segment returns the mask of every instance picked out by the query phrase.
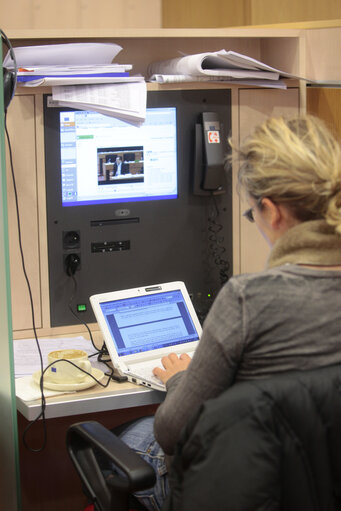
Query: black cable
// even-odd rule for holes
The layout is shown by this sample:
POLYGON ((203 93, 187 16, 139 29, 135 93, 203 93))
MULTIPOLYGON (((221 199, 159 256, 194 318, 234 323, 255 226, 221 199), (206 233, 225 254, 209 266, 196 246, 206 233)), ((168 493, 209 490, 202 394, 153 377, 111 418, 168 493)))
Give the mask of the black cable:
POLYGON ((220 284, 223 285, 228 281, 229 277, 230 264, 225 256, 226 256, 226 249, 224 245, 224 237, 218 234, 223 230, 223 225, 218 222, 220 213, 216 200, 214 193, 211 193, 211 197, 213 205, 209 214, 208 221, 209 227, 208 225, 209 237, 208 235, 209 243, 209 250, 213 258, 214 264, 218 267, 219 271, 220 284))
POLYGON ((85 326, 88 331, 93 348, 96 350, 96 353, 90 356, 89 358, 93 356, 97 355, 97 361, 103 363, 110 369, 111 373, 109 376, 108 383, 114 374, 114 368, 109 365, 110 358, 104 361, 103 356, 109 356, 108 350, 103 342, 102 348, 98 349, 94 342, 92 334, 90 329, 86 322, 83 321, 75 312, 72 307, 72 303, 77 292, 77 282, 75 278, 74 273, 67 272, 73 283, 74 287, 73 291, 69 300, 68 307, 73 316, 77 319, 77 321, 85 326))
MULTIPOLYGON (((59 359, 55 361, 54 361, 45 367, 41 376, 41 380, 42 380, 45 373, 50 367, 60 362, 66 362, 73 366, 88 376, 89 376, 98 384, 104 388, 105 388, 109 385, 111 377, 110 379, 109 377, 107 381, 105 384, 103 383, 99 380, 92 374, 80 367, 69 359, 59 359)), ((34 419, 37 420, 38 418, 34 419)))
POLYGON ((68 307, 73 316, 77 319, 77 321, 85 326, 89 334, 92 345, 93 346, 95 350, 99 351, 94 342, 92 334, 90 329, 88 325, 84 322, 81 319, 73 310, 71 305, 73 301, 77 291, 77 282, 73 274, 68 274, 72 281, 74 285, 74 288, 68 303, 68 307))
MULTIPOLYGON (((28 291, 32 318, 32 326, 35 340, 38 351, 40 363, 40 371, 41 375, 40 380, 41 404, 41 411, 35 419, 27 425, 23 432, 23 444, 29 451, 37 453, 43 451, 47 442, 47 432, 45 412, 46 408, 46 399, 44 393, 44 377, 46 370, 53 364, 49 364, 44 370, 43 358, 37 335, 32 291, 26 268, 22 240, 20 217, 18 197, 17 188, 14 170, 12 149, 7 126, 7 111, 4 120, 5 130, 9 151, 11 175, 12 179, 14 193, 18 233, 18 239, 22 268, 28 291), (42 445, 38 448, 30 447, 27 441, 27 435, 30 429, 39 419, 42 419, 43 435, 42 445)), ((105 385, 92 375, 70 361, 65 359, 60 359, 58 362, 62 360, 76 366, 80 370, 92 378, 96 383, 105 388, 108 386, 114 373, 114 369, 109 366, 107 362, 100 358, 108 353, 105 347, 100 350, 95 346, 91 332, 87 324, 82 322, 86 327, 89 333, 92 344, 96 351, 94 355, 98 355, 98 359, 106 365, 112 371, 105 385)), ((79 322, 80 318, 76 316, 71 307, 72 297, 69 303, 70 310, 74 314, 79 322)), ((76 290, 77 286, 74 278, 72 275, 76 290)))
MULTIPOLYGON (((53 365, 60 362, 66 362, 72 365, 82 372, 89 376, 98 384, 104 388, 108 387, 114 373, 114 368, 110 367, 107 361, 103 360, 101 356, 109 354, 103 344, 102 349, 98 350, 94 343, 91 331, 86 323, 80 320, 80 319, 72 309, 71 304, 77 289, 77 283, 73 275, 71 275, 74 285, 74 291, 69 301, 69 309, 79 322, 81 322, 87 329, 89 333, 91 342, 96 352, 88 357, 90 358, 97 355, 97 360, 105 364, 109 368, 111 372, 108 376, 107 382, 104 384, 93 375, 80 367, 68 359, 60 359, 49 364, 43 369, 43 363, 41 366, 40 388, 43 396, 43 381, 46 371, 53 365)), ((46 401, 44 396, 44 410, 42 406, 42 412, 25 428, 23 436, 23 441, 26 448, 33 452, 39 452, 43 450, 46 444, 47 438, 47 434, 45 417, 46 401), (29 447, 26 441, 26 432, 43 416, 44 428, 44 439, 42 447, 35 449, 29 447)), ((42 362, 41 352, 39 347, 40 357, 42 362)), ((39 348, 38 338, 36 338, 38 345, 39 348)))
MULTIPOLYGON (((20 253, 22 268, 28 291, 32 318, 32 326, 40 360, 41 373, 43 374, 43 358, 38 339, 36 328, 34 308, 32 292, 31 287, 27 273, 26 268, 23 250, 19 209, 18 196, 15 176, 14 172, 13 159, 11 144, 7 126, 7 113, 5 113, 5 130, 9 151, 11 175, 12 179, 15 200, 18 234, 19 249, 20 253)), ((42 418, 43 430, 44 433, 42 446, 40 448, 36 449, 29 447, 26 441, 26 435, 32 424, 31 422, 25 429, 23 433, 23 442, 26 448, 34 452, 39 452, 43 450, 46 444, 47 438, 47 434, 45 417, 46 401, 43 389, 43 379, 42 377, 40 382, 41 400, 41 411, 36 420, 42 418)))
MULTIPOLYGON (((45 414, 46 402, 44 397, 44 409, 25 429, 23 435, 23 442, 26 448, 33 452, 41 452, 45 448, 47 439, 47 432, 45 414), (26 441, 26 435, 28 431, 43 415, 44 431, 44 437, 43 444, 40 448, 36 449, 29 446, 26 441)), ((60 362, 66 362, 72 365, 85 374, 90 377, 98 384, 104 388, 108 387, 111 380, 112 375, 109 375, 106 383, 104 384, 93 375, 80 367, 78 365, 67 359, 59 359, 49 364, 41 371, 40 384, 40 389, 43 389, 43 384, 44 376, 46 372, 51 366, 56 364, 60 362)), ((114 371, 111 367, 113 375, 114 371)))

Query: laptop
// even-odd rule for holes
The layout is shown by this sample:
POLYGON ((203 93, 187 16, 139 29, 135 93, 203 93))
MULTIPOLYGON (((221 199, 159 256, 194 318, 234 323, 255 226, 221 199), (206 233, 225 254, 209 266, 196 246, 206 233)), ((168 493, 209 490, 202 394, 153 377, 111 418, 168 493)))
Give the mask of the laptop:
POLYGON ((115 369, 122 375, 126 375, 129 381, 162 391, 166 390, 165 385, 151 372, 156 365, 162 368, 161 357, 173 352, 178 354, 187 353, 192 356, 198 344, 202 329, 184 282, 171 282, 162 284, 92 295, 89 300, 104 338, 105 343, 115 369))

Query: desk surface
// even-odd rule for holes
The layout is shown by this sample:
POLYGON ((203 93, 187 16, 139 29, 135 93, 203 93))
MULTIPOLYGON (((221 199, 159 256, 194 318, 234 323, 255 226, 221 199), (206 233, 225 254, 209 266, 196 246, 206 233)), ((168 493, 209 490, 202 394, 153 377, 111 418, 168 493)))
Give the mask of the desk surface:
MULTIPOLYGON (((97 385, 90 389, 62 395, 46 398, 46 406, 45 415, 46 419, 91 413, 135 407, 153 404, 158 404, 164 400, 165 393, 160 391, 151 390, 141 386, 126 382, 122 383, 111 382, 107 388, 103 388, 97 385)), ((26 419, 30 421, 35 419, 41 411, 41 400, 29 401, 24 401, 17 397, 17 409, 26 419)))

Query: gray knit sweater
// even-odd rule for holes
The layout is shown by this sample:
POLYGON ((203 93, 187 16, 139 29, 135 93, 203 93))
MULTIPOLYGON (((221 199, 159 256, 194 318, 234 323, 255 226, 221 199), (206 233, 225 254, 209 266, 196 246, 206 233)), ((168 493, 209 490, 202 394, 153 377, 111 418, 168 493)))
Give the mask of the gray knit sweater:
POLYGON ((270 256, 268 270, 255 274, 243 275, 231 278, 218 295, 205 321, 201 340, 188 370, 175 375, 167 383, 167 396, 155 415, 155 436, 166 453, 171 455, 181 430, 191 416, 205 400, 216 397, 235 382, 266 377, 291 370, 303 370, 341 362, 341 272, 322 269, 311 269, 294 264, 295 258, 294 254, 298 249, 300 256, 295 260, 302 264, 319 264, 334 265, 341 264, 341 236, 335 234, 323 221, 304 222, 291 229, 275 244, 270 256))

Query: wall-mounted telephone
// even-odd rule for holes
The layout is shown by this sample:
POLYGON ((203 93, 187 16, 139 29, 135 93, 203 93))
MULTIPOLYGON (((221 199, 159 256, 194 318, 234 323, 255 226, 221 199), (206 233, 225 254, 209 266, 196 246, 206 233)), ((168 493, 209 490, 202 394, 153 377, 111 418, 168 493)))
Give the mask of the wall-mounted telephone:
POLYGON ((203 112, 201 115, 201 122, 195 125, 195 153, 194 172, 193 193, 196 195, 201 195, 220 194, 225 193, 225 183, 224 160, 226 153, 226 145, 222 138, 222 126, 217 112, 203 112))

